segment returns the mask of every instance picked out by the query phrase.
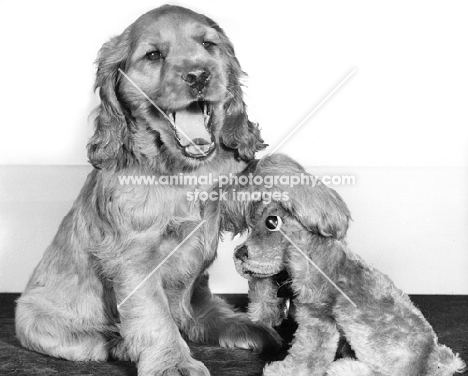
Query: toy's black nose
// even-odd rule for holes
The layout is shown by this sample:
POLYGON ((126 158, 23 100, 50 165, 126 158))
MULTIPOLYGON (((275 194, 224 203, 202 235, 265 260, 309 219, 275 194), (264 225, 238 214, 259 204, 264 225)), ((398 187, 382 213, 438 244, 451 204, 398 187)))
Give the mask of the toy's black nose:
POLYGON ((210 78, 210 73, 204 70, 197 70, 182 74, 182 79, 191 87, 197 89, 195 90, 201 91, 206 87, 210 78))
POLYGON ((235 257, 238 259, 242 261, 245 261, 248 257, 248 249, 246 245, 242 246, 235 251, 235 257))

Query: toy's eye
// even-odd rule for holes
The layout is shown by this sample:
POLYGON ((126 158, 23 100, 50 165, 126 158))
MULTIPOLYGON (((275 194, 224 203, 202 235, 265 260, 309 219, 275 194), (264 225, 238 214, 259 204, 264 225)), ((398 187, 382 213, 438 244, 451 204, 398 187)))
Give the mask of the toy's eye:
POLYGON ((283 222, 282 221, 281 217, 277 216, 268 216, 266 219, 265 224, 269 231, 279 231, 283 222))

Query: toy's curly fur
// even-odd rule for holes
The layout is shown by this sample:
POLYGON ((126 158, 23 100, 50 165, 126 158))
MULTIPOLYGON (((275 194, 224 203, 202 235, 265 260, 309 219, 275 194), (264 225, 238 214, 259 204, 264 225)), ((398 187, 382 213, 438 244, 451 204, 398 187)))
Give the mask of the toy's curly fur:
MULTIPOLYGON (((286 187, 277 185, 268 190, 289 192, 289 201, 271 203, 228 201, 221 203, 220 208, 224 229, 239 232, 250 229, 248 239, 236 249, 235 260, 238 271, 250 280, 250 299, 249 312, 251 319, 275 326, 280 321, 279 302, 271 275, 286 269, 291 277, 294 294, 295 316, 298 328, 288 355, 284 361, 271 363, 264 368, 264 376, 287 376, 446 376, 463 371, 465 366, 462 360, 447 347, 438 344, 436 334, 418 309, 413 305, 408 296, 398 289, 388 277, 370 266, 349 250, 344 239, 350 217, 347 207, 337 194, 323 185, 286 187), (340 331, 345 335, 358 359, 343 359, 333 362, 340 331), (356 307, 326 279, 318 271, 287 239, 285 234, 354 302, 356 307), (280 231, 270 232, 265 225, 266 217, 281 216, 283 223, 280 231)), ((304 173, 302 167, 286 156, 272 155, 252 164, 249 171, 256 175, 288 175, 304 173)), ((229 191, 251 191, 259 187, 231 185, 223 188, 229 191)))

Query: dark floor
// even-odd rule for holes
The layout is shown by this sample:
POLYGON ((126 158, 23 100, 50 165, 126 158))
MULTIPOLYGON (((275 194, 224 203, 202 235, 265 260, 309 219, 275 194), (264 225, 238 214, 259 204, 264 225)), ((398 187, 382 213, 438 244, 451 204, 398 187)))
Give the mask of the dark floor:
MULTIPOLYGON (((20 295, 16 294, 0 294, 0 375, 32 375, 36 376, 59 375, 123 375, 127 376, 136 375, 136 368, 131 362, 83 363, 78 363, 53 358, 29 351, 21 347, 14 334, 14 300, 20 295)), ((468 361, 468 296, 419 296, 412 296, 412 299, 432 325, 439 337, 439 342, 447 345, 460 354, 464 360, 468 361)), ((261 376, 261 372, 265 362, 280 359, 285 356, 286 350, 274 356, 257 355, 245 350, 228 350, 217 347, 194 344, 190 344, 193 355, 196 359, 203 361, 213 376, 261 376)), ((244 307, 247 301, 246 295, 226 295, 225 298, 239 307, 244 307)), ((280 334, 289 342, 294 330, 294 323, 287 322, 280 329, 280 334)))

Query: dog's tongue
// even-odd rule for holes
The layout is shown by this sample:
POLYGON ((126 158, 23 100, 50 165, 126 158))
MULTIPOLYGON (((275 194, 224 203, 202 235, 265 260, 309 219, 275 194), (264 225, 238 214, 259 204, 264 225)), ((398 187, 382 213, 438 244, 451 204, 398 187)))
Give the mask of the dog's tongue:
POLYGON ((175 123, 179 137, 182 146, 192 148, 199 153, 199 150, 192 144, 200 145, 199 148, 203 151, 203 146, 211 143, 211 137, 205 126, 205 121, 202 107, 201 107, 197 101, 185 109, 175 112, 175 123))

